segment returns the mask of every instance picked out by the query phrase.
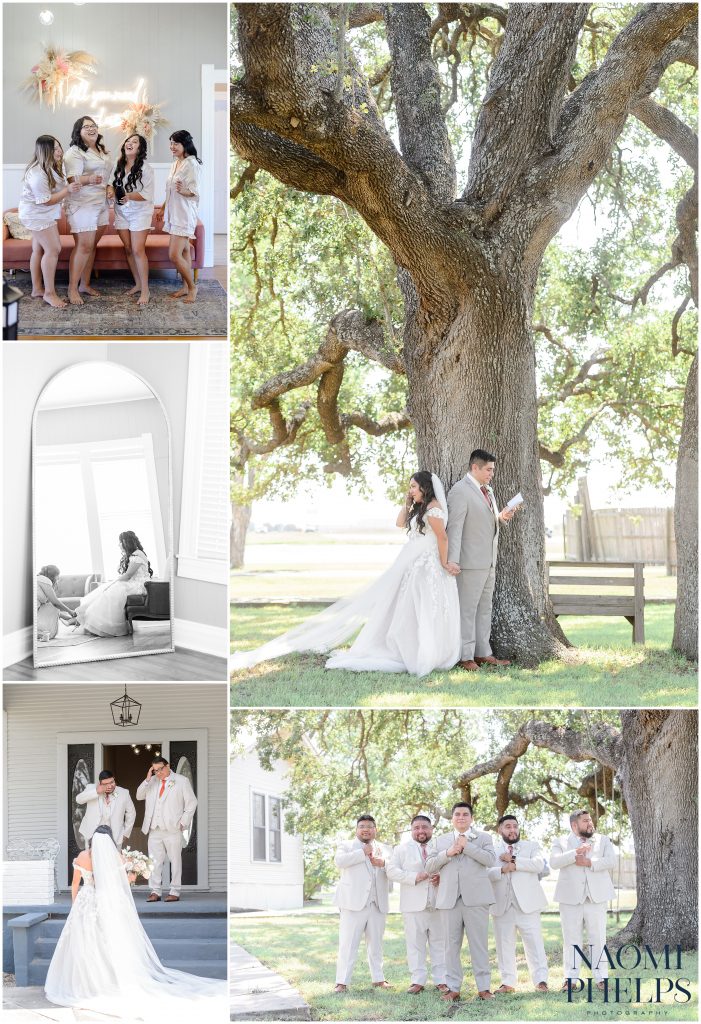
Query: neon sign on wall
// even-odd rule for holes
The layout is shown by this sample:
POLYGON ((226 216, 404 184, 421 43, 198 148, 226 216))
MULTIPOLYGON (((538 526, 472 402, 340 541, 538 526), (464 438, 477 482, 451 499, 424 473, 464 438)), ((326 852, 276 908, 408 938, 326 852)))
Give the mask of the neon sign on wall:
POLYGON ((139 78, 133 90, 112 91, 98 90, 91 89, 89 81, 81 81, 72 86, 66 96, 66 103, 74 107, 79 106, 83 109, 89 110, 99 125, 106 128, 118 127, 122 119, 122 113, 108 114, 105 104, 111 104, 118 103, 124 105, 145 103, 146 99, 146 82, 144 78, 139 78))

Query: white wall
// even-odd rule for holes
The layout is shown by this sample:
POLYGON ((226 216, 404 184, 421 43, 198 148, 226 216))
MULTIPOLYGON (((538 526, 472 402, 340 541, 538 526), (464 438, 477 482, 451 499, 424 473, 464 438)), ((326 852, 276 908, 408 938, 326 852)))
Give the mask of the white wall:
MULTIPOLYGON (((51 133, 67 148, 73 123, 80 116, 96 112, 58 103, 55 112, 34 102, 20 87, 32 66, 41 58, 44 43, 90 52, 97 62, 97 74, 89 77, 91 89, 105 91, 132 91, 139 78, 145 78, 149 102, 163 103, 162 112, 171 124, 158 132, 149 157, 156 162, 171 163, 167 136, 176 129, 189 129, 197 147, 201 139, 201 64, 228 67, 228 20, 227 3, 199 3, 85 4, 80 6, 70 3, 47 4, 54 14, 54 23, 49 27, 42 26, 37 18, 41 7, 32 3, 3 3, 3 160, 12 164, 26 164, 32 154, 37 135, 51 133)), ((104 132, 109 152, 116 150, 123 140, 116 130, 104 132)), ((107 115, 120 112, 127 104, 123 99, 104 103, 107 115)))
MULTIPOLYGON (((93 733, 112 729, 116 740, 124 740, 126 731, 113 725, 108 702, 121 696, 118 684, 14 684, 4 683, 4 706, 7 713, 7 735, 5 749, 4 782, 7 811, 7 839, 22 839, 32 842, 59 835, 56 798, 57 758, 57 733, 69 731, 93 733)), ((227 781, 227 688, 221 684, 151 684, 129 683, 129 695, 143 704, 138 726, 164 734, 170 729, 207 729, 208 740, 209 888, 216 891, 225 891, 227 879, 226 789, 227 781)), ((141 826, 144 805, 137 801, 136 828, 141 826)))
POLYGON ((245 755, 232 761, 229 774, 230 839, 229 846, 229 902, 231 907, 251 909, 291 909, 303 906, 303 847, 301 837, 289 834, 285 829, 285 810, 282 811, 281 863, 252 861, 251 792, 255 792, 284 797, 288 788, 286 763, 278 760, 274 764, 274 770, 269 772, 262 769, 254 750, 245 755))
MULTIPOLYGON (((106 360, 121 364, 141 375, 162 401, 170 421, 172 438, 174 507, 173 512, 174 539, 179 536, 189 349, 189 343, 53 343, 36 344, 19 342, 2 344, 2 355, 4 400, 3 407, 4 530, 3 537, 3 632, 6 637, 33 624, 31 557, 32 548, 31 495, 31 425, 34 406, 43 387, 57 371, 81 360, 106 360)), ((227 586, 175 576, 175 618, 227 630, 228 626, 227 586)))

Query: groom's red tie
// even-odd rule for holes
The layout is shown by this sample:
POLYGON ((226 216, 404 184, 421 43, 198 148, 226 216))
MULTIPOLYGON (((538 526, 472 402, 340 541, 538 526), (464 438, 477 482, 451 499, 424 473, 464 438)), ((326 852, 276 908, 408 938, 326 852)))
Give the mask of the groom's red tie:
POLYGON ((161 780, 161 786, 159 792, 159 798, 162 797, 164 791, 165 785, 165 780, 161 780))
POLYGON ((483 484, 480 489, 484 496, 487 503, 491 510, 491 502, 487 488, 483 484))

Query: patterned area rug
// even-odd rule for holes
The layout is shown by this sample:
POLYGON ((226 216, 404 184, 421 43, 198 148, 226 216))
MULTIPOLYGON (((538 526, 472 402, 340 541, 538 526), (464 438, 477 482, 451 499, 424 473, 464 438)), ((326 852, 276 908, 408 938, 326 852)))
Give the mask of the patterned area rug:
MULTIPOLYGON (((101 297, 84 296, 84 306, 69 306, 64 310, 54 309, 40 299, 31 299, 30 275, 17 273, 11 282, 24 293, 19 310, 19 337, 66 337, 78 339, 82 337, 160 337, 175 338, 192 336, 211 337, 225 337, 227 330, 227 312, 226 293, 217 280, 203 279, 198 282, 198 294, 195 304, 186 304, 179 300, 171 300, 168 296, 180 286, 174 279, 153 279, 150 285, 151 299, 147 307, 138 307, 133 296, 126 296, 131 283, 124 277, 101 277, 94 284, 101 297)), ((58 282, 57 293, 66 300, 66 283, 58 282)))

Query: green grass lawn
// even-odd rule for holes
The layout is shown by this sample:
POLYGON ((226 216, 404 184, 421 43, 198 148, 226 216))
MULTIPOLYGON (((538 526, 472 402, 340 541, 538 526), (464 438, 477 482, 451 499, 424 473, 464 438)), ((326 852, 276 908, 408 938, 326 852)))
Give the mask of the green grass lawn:
MULTIPOLYGON (((514 666, 500 670, 483 669, 478 673, 466 673, 458 669, 436 672, 420 680, 407 674, 325 671, 323 655, 292 655, 231 675, 231 702, 233 706, 372 706, 376 707, 459 706, 598 707, 695 706, 697 702, 697 668, 671 652, 674 611, 672 603, 647 606, 645 615, 646 645, 631 645, 631 628, 626 620, 606 617, 561 618, 565 633, 576 646, 565 661, 548 661, 531 670, 514 666)), ((231 618, 232 649, 249 649, 266 642, 320 610, 320 606, 291 605, 233 606, 231 618)))
MULTIPOLYGON (((465 945, 462 954, 466 970, 462 1001, 456 1005, 445 1004, 431 987, 418 996, 405 994, 410 983, 401 915, 389 914, 384 942, 385 974, 394 991, 373 990, 362 946, 347 995, 333 995, 338 929, 337 915, 312 914, 268 917, 232 917, 231 938, 294 986, 310 1006, 313 1020, 362 1021, 393 1020, 440 1021, 446 1019, 473 1021, 503 1020, 516 1021, 547 1020, 696 1020, 698 1011, 697 954, 684 954, 682 975, 691 981, 692 1000, 687 1003, 672 1003, 669 996, 659 1004, 604 1003, 603 993, 595 989, 592 1004, 575 995, 571 1004, 559 989, 563 982, 559 917, 555 914, 542 915, 543 929, 550 970, 548 995, 533 992, 520 944, 518 948, 518 992, 485 1003, 477 999, 465 945)), ((668 972, 637 969, 629 974, 646 979, 642 987, 643 998, 649 997, 656 974, 665 977, 668 972)), ((499 985, 493 938, 490 932, 490 952, 493 969, 492 990, 499 985)), ((619 928, 613 916, 609 923, 609 936, 619 928)), ((628 977, 629 972, 617 971, 610 976, 628 977)), ((621 928, 628 916, 621 914, 621 928)))

